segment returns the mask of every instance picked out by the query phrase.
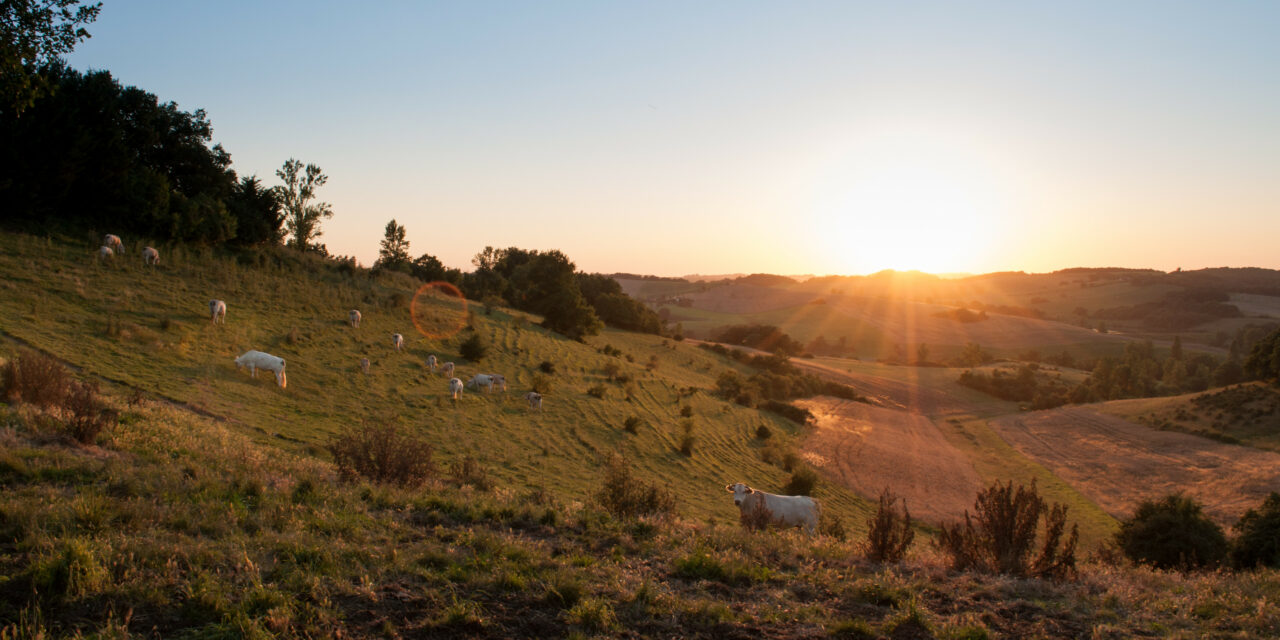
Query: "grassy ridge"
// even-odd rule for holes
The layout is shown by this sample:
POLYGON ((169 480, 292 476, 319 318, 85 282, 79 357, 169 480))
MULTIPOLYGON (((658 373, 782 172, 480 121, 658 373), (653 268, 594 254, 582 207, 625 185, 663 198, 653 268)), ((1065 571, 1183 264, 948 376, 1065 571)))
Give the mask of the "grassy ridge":
MULTIPOLYGON (((490 317, 473 308, 475 329, 491 347, 481 363, 465 362, 457 353, 463 334, 433 338, 415 332, 409 309, 417 282, 401 277, 370 278, 309 264, 282 263, 270 253, 237 259, 198 249, 161 246, 162 268, 148 270, 133 253, 108 266, 95 264, 87 247, 6 233, 0 237, 0 331, 55 355, 94 375, 168 398, 223 418, 259 442, 323 456, 322 445, 340 431, 365 419, 400 421, 430 434, 443 461, 474 454, 501 480, 513 486, 540 486, 571 499, 586 499, 603 460, 614 452, 635 460, 640 476, 672 485, 684 512, 693 517, 736 518, 736 510, 721 492, 724 484, 740 480, 774 490, 786 483, 786 473, 757 459, 755 429, 763 424, 785 439, 796 426, 775 416, 736 406, 699 392, 682 400, 693 407, 696 443, 692 458, 678 453, 681 389, 712 387, 719 372, 740 365, 698 349, 653 336, 608 330, 585 345, 546 331, 521 313, 499 308, 490 317), (458 363, 458 378, 489 371, 507 373, 511 391, 490 396, 468 390, 456 406, 448 400, 447 381, 424 367, 427 354, 458 363), (252 347, 286 358, 289 387, 279 391, 268 374, 253 380, 233 367, 233 357, 252 347), (530 413, 520 399, 545 359, 557 369, 541 413, 530 413), (205 313, 210 298, 226 299, 229 307, 226 326, 211 326, 205 313), (632 378, 629 401, 622 385, 609 383, 603 369, 611 362, 632 378), (644 421, 637 435, 624 433, 622 424, 632 414, 644 421), (354 307, 363 311, 359 330, 346 325, 346 312, 354 307), (392 332, 406 335, 405 350, 397 353, 390 344, 392 332), (603 400, 584 393, 598 383, 608 388, 603 400), (373 361, 369 376, 358 371, 361 356, 373 361), (624 355, 608 356, 597 350, 608 343, 624 355)), ((820 493, 829 511, 857 526, 867 511, 865 502, 834 486, 820 493)), ((463 312, 454 299, 419 298, 436 315, 456 317, 463 312)))

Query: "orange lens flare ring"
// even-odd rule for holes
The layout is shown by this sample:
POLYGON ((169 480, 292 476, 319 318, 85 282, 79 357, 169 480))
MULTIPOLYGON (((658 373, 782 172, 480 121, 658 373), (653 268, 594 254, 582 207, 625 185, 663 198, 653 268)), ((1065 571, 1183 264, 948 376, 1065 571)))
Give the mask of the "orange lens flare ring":
POLYGON ((423 285, 416 290, 410 305, 411 319, 418 332, 429 339, 446 339, 456 334, 466 325, 467 309, 467 300, 459 289, 451 283, 443 281, 434 281, 423 285), (442 295, 456 298, 461 304, 460 308, 452 309, 449 303, 436 303, 428 302, 427 298, 437 298, 442 295))

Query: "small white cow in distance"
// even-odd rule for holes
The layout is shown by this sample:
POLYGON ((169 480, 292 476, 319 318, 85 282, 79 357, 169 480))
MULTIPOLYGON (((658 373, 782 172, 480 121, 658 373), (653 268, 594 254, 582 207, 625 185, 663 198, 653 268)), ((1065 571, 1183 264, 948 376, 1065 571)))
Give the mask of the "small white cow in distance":
POLYGON ((493 386, 493 378, 488 374, 477 374, 465 384, 467 385, 465 386, 475 388, 484 387, 487 392, 492 392, 493 386))
POLYGON ((104 245, 99 248, 97 256, 101 262, 108 262, 113 258, 114 252, 112 248, 104 245))
POLYGON ((542 406, 542 396, 539 392, 531 391, 526 393, 524 397, 528 404, 531 410, 541 410, 542 406))
POLYGON ((350 325, 354 328, 359 328, 361 323, 361 315, 360 311, 354 309, 349 311, 348 317, 350 325))
POLYGON ((433 354, 428 355, 426 362, 428 366, 431 373, 434 373, 437 365, 437 357, 433 354))
POLYGON ((262 369, 274 372, 278 386, 284 389, 287 385, 287 380, 285 372, 285 359, 251 349, 234 360, 238 370, 246 367, 250 368, 251 376, 256 378, 256 370, 262 369))
POLYGON ((744 516, 759 508, 764 508, 773 523, 785 526, 802 526, 808 535, 813 536, 817 530, 821 508, 818 501, 808 496, 784 496, 755 490, 743 483, 726 485, 726 491, 734 494, 734 501, 744 516))
POLYGON ((494 374, 490 373, 488 375, 491 381, 491 390, 495 390, 503 392, 507 391, 507 383, 504 375, 500 374, 494 374))
POLYGON ((397 351, 402 350, 404 341, 403 335, 398 333, 392 334, 392 339, 393 345, 397 351))
POLYGON ((158 265, 160 259, 158 251, 154 248, 149 246, 143 248, 142 255, 145 265, 158 265))
POLYGON ((106 234, 102 242, 102 245, 107 247, 122 254, 126 251, 119 236, 112 234, 106 234))
POLYGON ((449 390, 453 400, 457 400, 463 391, 464 385, 460 379, 455 377, 449 380, 449 390))
POLYGON ((361 369, 364 374, 368 374, 370 367, 370 360, 366 357, 361 359, 359 363, 361 369))
POLYGON ((225 302, 221 300, 214 299, 209 301, 209 306, 211 317, 211 323, 216 324, 225 324, 225 317, 227 310, 227 306, 225 302))
POLYGON ((453 362, 447 362, 442 365, 442 375, 449 377, 453 377, 455 367, 453 362))

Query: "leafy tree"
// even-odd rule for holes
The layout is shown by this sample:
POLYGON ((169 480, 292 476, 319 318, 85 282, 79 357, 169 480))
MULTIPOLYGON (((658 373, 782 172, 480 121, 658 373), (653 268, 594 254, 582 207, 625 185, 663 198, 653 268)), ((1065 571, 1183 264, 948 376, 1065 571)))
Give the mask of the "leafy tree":
POLYGON ((1244 369, 1249 376, 1258 379, 1273 379, 1280 378, 1280 329, 1277 329, 1254 345, 1244 365, 1244 369))
POLYGON ((284 218, 276 190, 264 187, 256 176, 245 176, 233 185, 227 207, 236 222, 236 230, 235 243, 245 245, 278 244, 282 238, 281 226, 284 218))
POLYGON ((312 204, 316 190, 327 182, 327 177, 317 165, 309 164, 304 165, 301 161, 290 158, 275 174, 285 183, 275 188, 285 214, 285 228, 289 236, 287 246, 301 250, 313 250, 318 247, 312 241, 321 235, 319 228, 320 220, 332 217, 333 211, 328 203, 319 202, 312 204))
POLYGON ((1171 358, 1175 360, 1181 360, 1183 357, 1183 347, 1180 336, 1175 335, 1171 348, 1171 358))
POLYGON ((1190 569, 1216 565, 1227 555, 1228 546, 1222 529, 1205 515, 1200 504, 1193 499, 1181 494, 1171 494, 1157 501, 1144 501, 1139 505, 1132 518, 1123 522, 1115 540, 1126 556, 1136 562, 1145 563, 1164 569, 1190 569))
POLYGON ((406 228, 402 225, 398 225, 393 218, 385 227, 384 238, 380 244, 379 257, 374 268, 403 271, 410 271, 409 243, 406 238, 406 228))
POLYGON ((427 282, 446 281, 450 281, 449 272, 440 260, 429 254, 423 254, 413 261, 410 265, 410 272, 414 277, 427 282))
POLYGON ((487 346, 485 342, 478 332, 472 331, 470 336, 460 344, 459 352, 462 357, 472 362, 479 362, 487 353, 487 346))
POLYGON ((83 26, 96 20, 102 3, 80 6, 80 0, 5 0, 0 3, 0 112, 17 117, 34 104, 36 100, 52 92, 56 83, 41 72, 62 54, 71 51, 78 42, 91 36, 83 26))
POLYGON ((1260 565, 1268 567, 1280 567, 1280 493, 1272 492, 1258 509, 1249 509, 1233 527, 1238 536, 1233 543, 1230 554, 1233 565, 1239 568, 1252 568, 1260 565))

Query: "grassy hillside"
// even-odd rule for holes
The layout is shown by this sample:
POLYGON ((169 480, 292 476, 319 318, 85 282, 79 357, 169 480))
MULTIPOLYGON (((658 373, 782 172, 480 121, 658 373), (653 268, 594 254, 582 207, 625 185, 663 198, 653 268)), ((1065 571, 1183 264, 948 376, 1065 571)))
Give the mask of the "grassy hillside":
MULTIPOLYGON (((756 428, 765 424, 783 440, 796 432, 794 423, 714 398, 701 390, 682 396, 681 390, 711 388, 720 371, 740 365, 705 351, 653 336, 609 330, 583 344, 546 331, 522 313, 499 308, 487 317, 478 305, 466 311, 455 297, 422 295, 414 302, 416 282, 400 276, 375 279, 305 261, 293 263, 272 254, 221 255, 180 247, 159 247, 164 261, 159 269, 144 268, 136 255, 126 255, 114 265, 96 265, 88 247, 5 233, 0 240, 0 331, 96 375, 220 417, 259 442, 324 457, 323 446, 334 435, 365 420, 397 420, 429 434, 444 461, 472 454, 499 479, 516 486, 541 486, 568 499, 585 500, 604 460, 615 452, 635 461, 641 477, 672 485, 687 516, 732 521, 737 513, 722 487, 740 480, 768 489, 780 489, 790 474, 759 460, 756 428), (448 399, 447 380, 426 370, 427 354, 458 363, 457 376, 465 380, 477 372, 505 372, 511 385, 506 395, 467 391, 456 405, 448 399), (234 368, 233 358, 251 348, 286 358, 289 388, 277 389, 268 373, 253 379, 234 368), (457 349, 467 332, 431 337, 469 319, 489 346, 489 355, 479 363, 462 360, 457 349), (554 366, 542 413, 530 413, 521 398, 546 360, 554 366), (682 403, 692 406, 695 444, 691 458, 680 453, 682 403), (213 326, 206 315, 209 298, 225 299, 229 308, 225 326, 213 326), (441 319, 416 331, 410 312, 414 303, 419 316, 441 319), (363 325, 357 330, 345 324, 348 309, 361 309, 363 325), (631 383, 610 383, 604 369, 612 363, 631 383), (623 423, 631 415, 643 421, 636 435, 624 432, 623 423), (407 336, 403 352, 391 348, 391 333, 407 336), (607 388, 603 400, 586 394, 588 388, 602 384, 607 388), (364 356, 373 361, 369 376, 361 373, 357 363, 364 356), (598 352, 607 344, 621 351, 617 357, 598 352)), ((819 492, 831 513, 856 522, 866 511, 865 502, 835 486, 819 492)))

